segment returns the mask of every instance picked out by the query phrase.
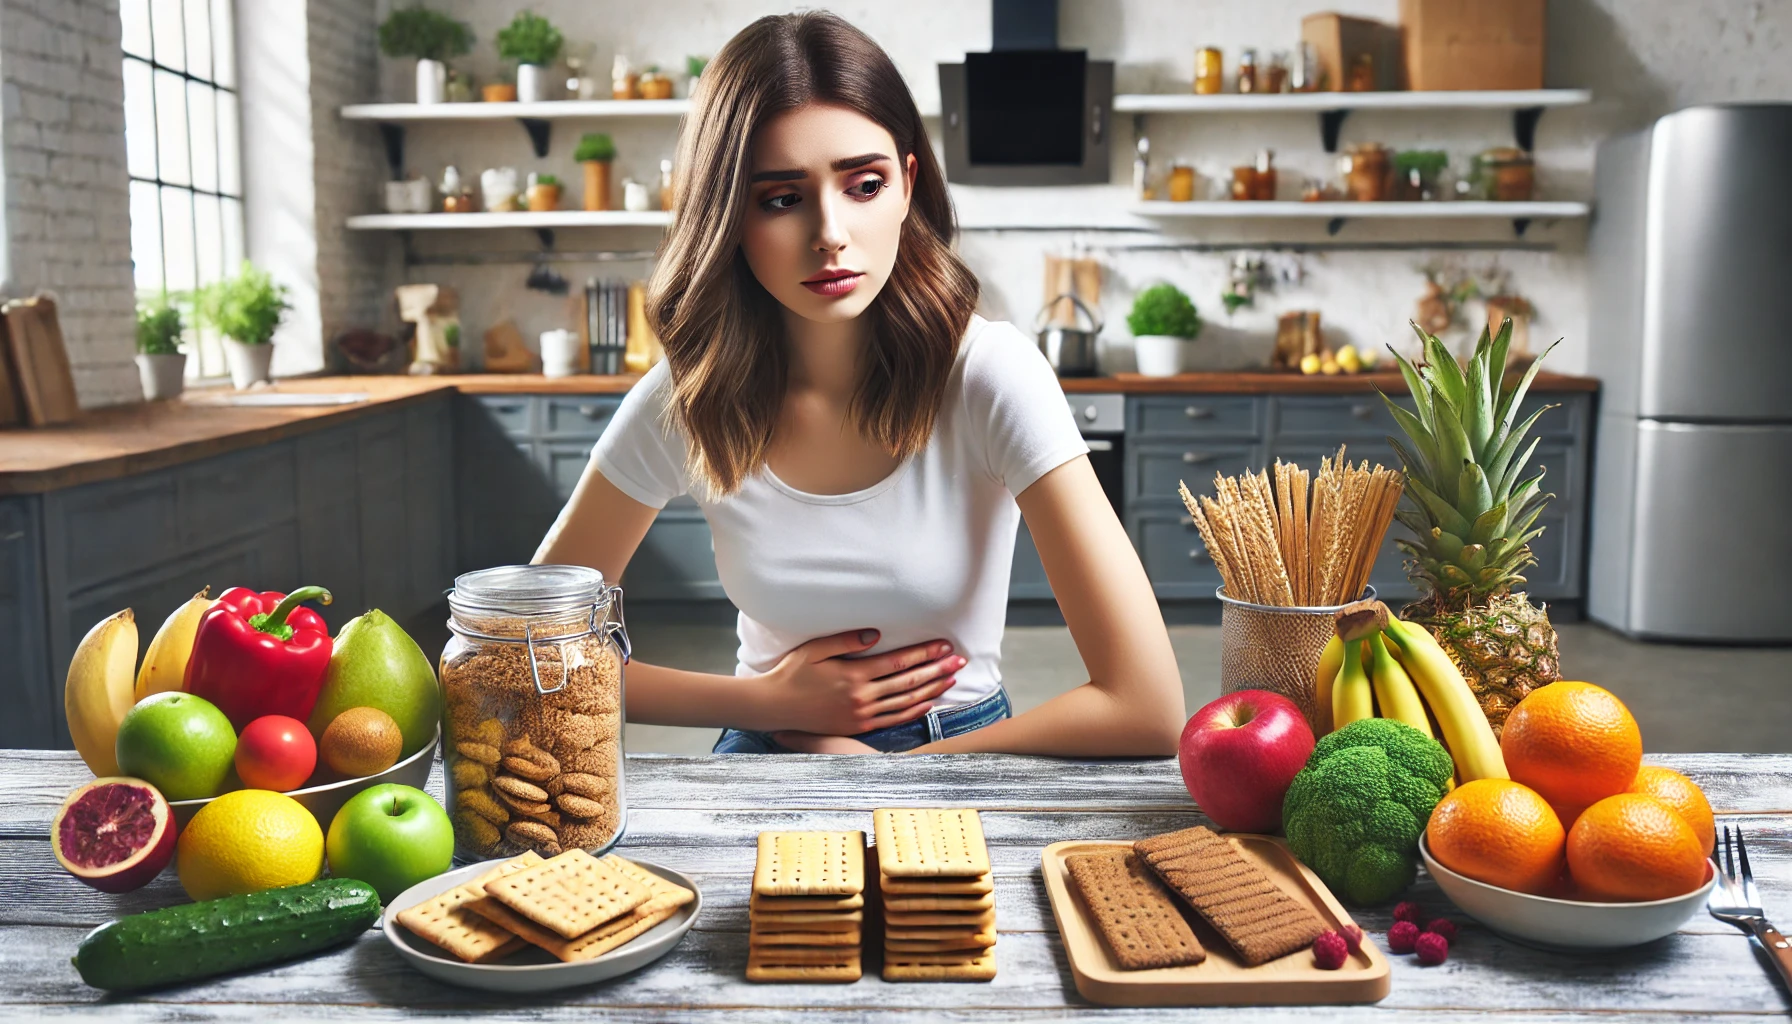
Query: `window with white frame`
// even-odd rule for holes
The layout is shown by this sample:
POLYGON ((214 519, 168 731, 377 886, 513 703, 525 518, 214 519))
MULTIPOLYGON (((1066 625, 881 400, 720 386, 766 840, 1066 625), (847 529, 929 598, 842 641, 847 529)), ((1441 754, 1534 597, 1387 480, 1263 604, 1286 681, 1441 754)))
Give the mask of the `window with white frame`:
MULTIPOLYGON (((141 295, 179 294, 236 272, 244 253, 240 137, 232 0, 120 0, 132 247, 136 287, 141 295)), ((189 376, 212 377, 227 372, 219 338, 188 326, 186 345, 189 376)))

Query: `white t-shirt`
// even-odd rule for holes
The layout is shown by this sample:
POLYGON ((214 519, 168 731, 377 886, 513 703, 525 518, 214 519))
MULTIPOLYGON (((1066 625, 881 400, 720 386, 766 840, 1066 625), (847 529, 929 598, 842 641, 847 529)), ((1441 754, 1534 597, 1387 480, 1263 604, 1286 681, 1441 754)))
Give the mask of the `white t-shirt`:
MULTIPOLYGON (((932 436, 926 446, 876 485, 838 496, 809 494, 788 486, 765 467, 748 478, 736 494, 701 505, 712 531, 719 581, 739 612, 738 676, 767 672, 791 649, 818 637, 867 627, 881 631, 874 653, 944 638, 968 661, 954 687, 935 702, 936 709, 973 703, 997 690, 1011 564, 1020 511, 1013 498, 1050 470, 1088 452, 1054 373, 1032 340, 1010 324, 973 315, 957 355, 932 436)), ((593 450, 592 459, 605 478, 637 501, 658 509, 688 490, 685 436, 663 416, 670 393, 670 372, 662 361, 632 389, 593 450)))

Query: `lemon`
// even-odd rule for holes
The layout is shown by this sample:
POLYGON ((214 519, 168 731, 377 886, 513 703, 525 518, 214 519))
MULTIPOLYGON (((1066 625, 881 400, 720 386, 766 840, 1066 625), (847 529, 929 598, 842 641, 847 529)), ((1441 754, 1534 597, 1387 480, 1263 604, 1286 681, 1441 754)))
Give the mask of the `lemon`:
POLYGON ((197 901, 307 883, 318 878, 323 864, 324 836, 314 816, 290 796, 263 790, 239 790, 219 796, 198 811, 178 838, 177 875, 190 898, 197 901))

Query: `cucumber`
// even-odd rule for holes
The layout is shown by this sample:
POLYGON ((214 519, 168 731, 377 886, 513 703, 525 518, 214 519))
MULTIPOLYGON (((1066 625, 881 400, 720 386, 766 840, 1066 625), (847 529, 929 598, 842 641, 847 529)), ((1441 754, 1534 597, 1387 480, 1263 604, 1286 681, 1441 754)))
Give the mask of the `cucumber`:
POLYGON ((353 939, 379 919, 381 908, 377 892, 365 882, 334 877, 305 884, 139 913, 101 925, 85 937, 72 961, 84 982, 98 989, 133 992, 291 960, 353 939))

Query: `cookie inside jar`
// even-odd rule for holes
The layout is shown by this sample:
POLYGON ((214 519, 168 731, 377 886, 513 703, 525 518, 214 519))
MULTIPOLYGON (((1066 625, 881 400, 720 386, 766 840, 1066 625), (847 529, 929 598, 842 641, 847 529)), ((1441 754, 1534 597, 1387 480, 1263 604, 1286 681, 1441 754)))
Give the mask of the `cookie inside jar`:
POLYGON ((573 847, 599 853, 616 843, 624 824, 622 727, 623 676, 628 650, 618 588, 607 585, 597 570, 571 566, 510 566, 462 575, 450 596, 452 638, 442 657, 448 805, 456 832, 457 856, 469 860, 515 855, 529 849, 550 857, 573 847))

